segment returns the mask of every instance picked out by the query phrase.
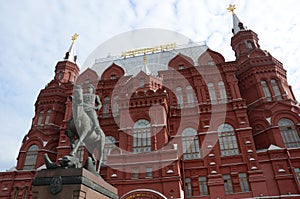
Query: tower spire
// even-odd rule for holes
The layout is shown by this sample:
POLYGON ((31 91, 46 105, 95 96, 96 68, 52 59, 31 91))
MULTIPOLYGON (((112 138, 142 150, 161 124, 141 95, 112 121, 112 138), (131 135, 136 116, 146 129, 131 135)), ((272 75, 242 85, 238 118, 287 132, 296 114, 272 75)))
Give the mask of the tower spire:
POLYGON ((146 54, 144 54, 143 59, 143 65, 141 70, 147 74, 148 75, 152 74, 151 73, 151 72, 147 65, 147 59, 146 54))
POLYGON ((228 8, 227 9, 228 11, 232 13, 233 21, 233 26, 232 31, 234 35, 238 33, 240 31, 245 30, 245 29, 242 22, 240 22, 239 18, 237 16, 234 11, 236 9, 235 4, 230 4, 228 8))
POLYGON ((71 39, 72 41, 71 45, 69 49, 66 53, 64 59, 65 60, 75 63, 76 63, 77 58, 76 49, 75 42, 77 39, 79 35, 80 34, 75 33, 72 37, 71 39))

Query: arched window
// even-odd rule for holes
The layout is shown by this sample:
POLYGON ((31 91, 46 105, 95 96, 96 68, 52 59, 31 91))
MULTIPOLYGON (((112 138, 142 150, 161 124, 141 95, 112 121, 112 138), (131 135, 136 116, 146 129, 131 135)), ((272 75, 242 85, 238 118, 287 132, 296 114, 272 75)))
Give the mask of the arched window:
POLYGON ((186 89, 187 101, 189 106, 193 106, 194 104, 194 97, 193 88, 191 86, 187 86, 186 89))
POLYGON ((113 111, 112 109, 113 116, 117 116, 119 111, 118 100, 119 98, 116 94, 113 98, 113 103, 112 105, 113 109, 112 107, 113 111))
POLYGON ((223 124, 218 127, 218 129, 219 143, 222 157, 223 156, 228 156, 240 154, 239 153, 237 141, 234 130, 232 126, 228 124, 223 124))
POLYGON ((144 119, 140 119, 134 124, 133 133, 133 153, 142 153, 151 152, 151 138, 150 125, 149 121, 148 121, 144 119))
POLYGON ((109 155, 111 150, 114 148, 115 144, 116 141, 114 137, 110 136, 106 136, 105 139, 105 146, 103 156, 103 164, 106 164, 107 160, 107 156, 109 155))
POLYGON ((197 159, 201 158, 199 143, 198 135, 196 130, 192 128, 187 128, 183 130, 182 137, 182 148, 185 160, 193 159, 197 159))
POLYGON ((104 98, 103 111, 103 115, 104 117, 108 117, 109 112, 110 100, 110 96, 109 98, 108 96, 104 98))
POLYGON ((46 125, 49 124, 51 115, 51 111, 50 108, 47 112, 45 122, 46 125))
POLYGON ((176 90, 177 104, 181 107, 183 107, 183 103, 182 88, 181 87, 177 87, 176 90))
POLYGON ((219 91, 220 95, 220 98, 222 102, 227 102, 227 97, 226 90, 224 84, 224 82, 223 81, 219 81, 218 84, 219 91))
POLYGON ((40 111, 38 118, 37 125, 41 125, 43 121, 44 115, 44 111, 40 111))
POLYGON ((269 88, 266 82, 267 81, 261 81, 262 88, 265 96, 267 100, 268 101, 272 101, 272 99, 269 88))
POLYGON ((277 100, 282 100, 281 92, 280 91, 279 87, 276 81, 277 80, 271 79, 271 82, 270 80, 272 87, 272 88, 274 92, 275 96, 277 100))
POLYGON ((285 147, 290 148, 300 147, 300 138, 298 133, 295 127, 293 122, 291 120, 284 118, 280 120, 278 124, 279 128, 283 141, 285 145, 285 147))
POLYGON ((211 102, 212 104, 216 104, 217 102, 216 94, 215 91, 214 84, 212 83, 208 83, 207 85, 210 97, 211 102))
POLYGON ((38 146, 36 145, 31 145, 28 150, 26 156, 24 165, 23 170, 28 170, 35 169, 36 162, 38 154, 38 146))

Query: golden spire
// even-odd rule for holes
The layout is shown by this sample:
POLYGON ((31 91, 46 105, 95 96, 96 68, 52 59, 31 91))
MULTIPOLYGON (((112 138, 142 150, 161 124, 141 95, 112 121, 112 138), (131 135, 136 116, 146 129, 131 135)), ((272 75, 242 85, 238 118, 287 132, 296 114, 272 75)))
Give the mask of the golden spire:
POLYGON ((232 12, 232 14, 235 14, 234 11, 236 9, 235 4, 230 4, 228 8, 226 9, 230 12, 232 12))
POLYGON ((72 36, 72 43, 74 43, 78 37, 80 35, 76 33, 72 36))
POLYGON ((145 66, 147 62, 147 58, 145 54, 144 55, 143 60, 145 66))

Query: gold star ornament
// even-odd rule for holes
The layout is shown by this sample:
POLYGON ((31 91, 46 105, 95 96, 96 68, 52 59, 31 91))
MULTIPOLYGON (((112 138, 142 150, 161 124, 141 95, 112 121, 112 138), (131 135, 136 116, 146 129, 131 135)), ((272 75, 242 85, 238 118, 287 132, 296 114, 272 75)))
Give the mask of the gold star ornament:
POLYGON ((230 13, 231 11, 233 15, 234 13, 235 8, 236 10, 235 4, 230 4, 228 8, 227 9, 230 13))
POLYGON ((76 33, 72 36, 72 42, 74 43, 78 37, 80 35, 76 33))

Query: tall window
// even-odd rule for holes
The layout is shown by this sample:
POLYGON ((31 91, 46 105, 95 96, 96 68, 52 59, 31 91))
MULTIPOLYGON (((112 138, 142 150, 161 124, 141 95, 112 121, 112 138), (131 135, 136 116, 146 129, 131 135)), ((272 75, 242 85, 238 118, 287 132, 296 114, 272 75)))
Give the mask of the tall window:
POLYGON ((104 98, 103 112, 103 116, 106 117, 108 117, 109 112, 110 100, 110 96, 109 98, 108 96, 104 98))
POLYGON ((279 125, 279 129, 284 143, 287 148, 291 148, 300 147, 300 138, 298 133, 295 127, 293 122, 291 120, 284 118, 280 120, 278 124, 279 125))
POLYGON ((51 115, 51 110, 48 110, 46 116, 45 123, 46 125, 49 124, 51 115))
POLYGON ((176 90, 176 92, 177 102, 180 107, 183 107, 183 103, 182 88, 181 87, 177 87, 176 90))
POLYGON ((197 132, 195 129, 191 128, 187 128, 183 130, 182 137, 182 148, 185 160, 193 159, 197 159, 201 158, 200 151, 199 142, 197 132))
POLYGON ((232 126, 228 124, 223 124, 219 126, 218 131, 219 139, 219 143, 222 157, 223 156, 228 156, 235 155, 239 154, 239 152, 236 138, 234 130, 232 126))
POLYGON ((193 88, 191 86, 187 86, 186 89, 187 97, 187 101, 189 106, 193 106, 194 104, 194 97, 193 88))
POLYGON ((210 99, 212 104, 216 104, 217 103, 217 99, 215 90, 214 85, 213 83, 209 83, 207 84, 210 97, 210 99))
POLYGON ((299 186, 300 184, 300 168, 294 168, 294 169, 299 186))
POLYGON ((199 184, 200 196, 209 195, 208 193, 207 180, 207 179, 204 175, 203 177, 199 177, 198 180, 199 180, 199 184))
POLYGON ((38 119, 37 125, 41 125, 43 121, 44 115, 44 111, 40 111, 38 119))
POLYGON ((261 81, 262 88, 265 96, 267 100, 268 101, 272 101, 272 99, 269 88, 266 82, 267 81, 261 81))
POLYGON ((248 181, 247 176, 247 174, 245 173, 239 173, 239 180, 242 193, 243 192, 249 192, 250 190, 248 181))
POLYGON ((144 88, 145 82, 145 80, 144 79, 140 79, 140 80, 139 84, 140 83, 139 87, 142 88, 144 88))
POLYGON ((138 120, 134 125, 133 134, 133 152, 136 153, 140 153, 151 152, 151 136, 150 125, 149 121, 148 121, 144 119, 140 119, 142 120, 138 120))
POLYGON ((35 169, 36 162, 38 154, 38 146, 36 145, 31 145, 28 150, 26 156, 24 165, 23 169, 26 170, 28 170, 35 169))
POLYGON ((186 188, 185 192, 185 196, 188 197, 192 197, 192 189, 191 182, 191 178, 185 178, 185 188, 186 188))
POLYGON ((152 174, 153 176, 152 171, 152 167, 146 167, 146 178, 152 178, 152 174))
POLYGON ((105 139, 105 146, 103 154, 103 164, 106 164, 107 162, 107 157, 110 153, 110 151, 114 148, 115 144, 116 141, 114 137, 110 136, 106 136, 105 139))
POLYGON ((224 82, 223 81, 219 81, 218 84, 220 96, 220 98, 222 102, 226 102, 227 101, 227 97, 226 90, 224 84, 224 82))
POLYGON ((116 94, 113 98, 113 103, 112 108, 113 106, 112 110, 113 108, 112 113, 113 111, 113 116, 117 116, 119 111, 119 109, 118 102, 119 98, 116 94))
POLYGON ((227 194, 231 194, 233 193, 233 189, 232 185, 231 176, 227 174, 225 175, 223 175, 224 185, 225 193, 227 194))
POLYGON ((280 91, 279 87, 276 81, 277 80, 271 79, 271 82, 270 80, 272 87, 272 88, 274 92, 275 96, 277 100, 282 100, 281 92, 280 91))

